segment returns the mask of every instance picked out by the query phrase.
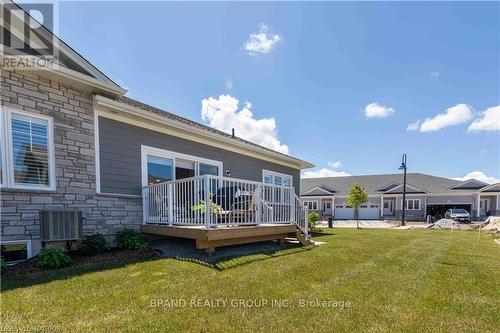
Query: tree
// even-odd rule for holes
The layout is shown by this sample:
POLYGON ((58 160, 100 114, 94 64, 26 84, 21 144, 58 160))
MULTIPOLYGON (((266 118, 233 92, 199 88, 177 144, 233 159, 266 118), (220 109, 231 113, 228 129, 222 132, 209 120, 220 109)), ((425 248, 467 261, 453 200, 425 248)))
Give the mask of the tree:
POLYGON ((359 229, 359 209, 367 200, 368 196, 366 192, 362 186, 356 183, 354 184, 353 184, 349 192, 347 200, 347 204, 351 207, 354 208, 354 212, 356 221, 357 228, 359 229))
POLYGON ((320 218, 320 216, 318 212, 309 212, 308 216, 308 220, 309 228, 311 233, 317 230, 316 226, 317 222, 320 218))

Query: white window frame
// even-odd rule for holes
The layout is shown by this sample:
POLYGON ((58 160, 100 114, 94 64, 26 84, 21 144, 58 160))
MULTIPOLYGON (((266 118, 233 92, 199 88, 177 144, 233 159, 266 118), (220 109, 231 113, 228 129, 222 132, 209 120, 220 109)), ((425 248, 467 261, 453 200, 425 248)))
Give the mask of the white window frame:
MULTIPOLYGON (((0 246, 6 244, 26 244, 27 252, 27 260, 33 257, 32 252, 32 243, 30 239, 26 240, 20 240, 2 241, 0 242, 0 246)), ((5 264, 12 264, 17 263, 22 261, 24 260, 19 260, 17 261, 8 262, 5 264)))
POLYGON ((56 188, 55 165, 54 138, 53 121, 52 117, 36 114, 6 107, 0 106, 1 112, 0 118, 2 118, 0 122, 3 137, 2 138, 2 152, 1 156, 2 162, 2 181, 0 185, 1 188, 46 191, 54 191, 56 188), (12 139, 12 114, 16 114, 24 116, 43 120, 47 121, 48 158, 48 171, 49 183, 48 185, 26 184, 15 184, 14 175, 12 139))
MULTIPOLYGON (((294 187, 293 182, 293 175, 287 174, 269 170, 263 169, 262 172, 262 181, 264 184, 265 177, 268 176, 274 177, 277 176, 281 177, 282 179, 287 178, 291 179, 290 180, 290 186, 293 187, 294 187)), ((273 181, 273 183, 269 185, 275 185, 273 181)))
MULTIPOLYGON (((405 199, 406 201, 405 210, 420 210, 421 206, 421 200, 419 199, 405 199), (413 201, 413 208, 408 208, 408 203, 409 201, 413 201), (418 207, 420 208, 416 209, 414 208, 415 206, 415 202, 417 202, 418 200, 418 207)), ((403 200, 401 198, 401 204, 403 204, 403 200)))
POLYGON ((200 163, 212 165, 218 167, 219 177, 223 176, 222 175, 223 169, 223 163, 220 161, 212 160, 191 155, 179 153, 149 146, 145 145, 141 145, 141 182, 143 187, 148 186, 148 182, 147 169, 148 161, 147 159, 148 155, 172 159, 173 163, 172 165, 173 173, 173 181, 175 178, 176 159, 180 159, 187 160, 191 161, 195 163, 195 175, 199 175, 199 165, 200 163))
POLYGON ((305 200, 307 201, 303 201, 303 205, 307 207, 310 210, 318 210, 318 200, 305 200), (310 205, 313 208, 309 208, 310 205))

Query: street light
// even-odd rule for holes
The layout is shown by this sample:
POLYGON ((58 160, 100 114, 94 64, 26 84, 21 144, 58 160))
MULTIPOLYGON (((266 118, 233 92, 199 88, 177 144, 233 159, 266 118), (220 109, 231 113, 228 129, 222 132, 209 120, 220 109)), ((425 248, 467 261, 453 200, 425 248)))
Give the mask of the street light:
POLYGON ((405 152, 402 157, 401 165, 399 166, 399 170, 404 170, 403 185, 403 189, 402 208, 402 226, 405 226, 405 208, 406 204, 405 200, 406 192, 406 181, 407 161, 407 156, 405 152))

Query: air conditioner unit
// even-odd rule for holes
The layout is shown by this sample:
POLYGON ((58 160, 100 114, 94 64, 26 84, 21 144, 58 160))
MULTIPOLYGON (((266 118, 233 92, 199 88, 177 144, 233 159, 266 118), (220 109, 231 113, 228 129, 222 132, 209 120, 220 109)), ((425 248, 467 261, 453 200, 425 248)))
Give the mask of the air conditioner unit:
POLYGON ((41 238, 42 242, 55 241, 66 241, 77 240, 82 237, 82 212, 78 211, 62 211, 49 210, 45 211, 41 211, 40 214, 41 238))

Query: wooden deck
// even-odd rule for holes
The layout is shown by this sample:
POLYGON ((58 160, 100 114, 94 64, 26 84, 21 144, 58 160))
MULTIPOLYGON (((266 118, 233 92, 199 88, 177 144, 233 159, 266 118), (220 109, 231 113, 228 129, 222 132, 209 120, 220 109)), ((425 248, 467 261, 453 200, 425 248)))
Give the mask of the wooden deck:
POLYGON ((185 238, 196 240, 196 249, 204 249, 208 253, 213 253, 216 247, 257 242, 271 240, 283 240, 287 238, 297 238, 297 227, 293 224, 262 224, 258 226, 220 226, 216 228, 207 229, 203 226, 174 226, 155 224, 144 224, 140 227, 142 232, 148 234, 185 238))

